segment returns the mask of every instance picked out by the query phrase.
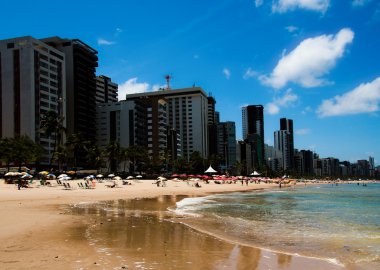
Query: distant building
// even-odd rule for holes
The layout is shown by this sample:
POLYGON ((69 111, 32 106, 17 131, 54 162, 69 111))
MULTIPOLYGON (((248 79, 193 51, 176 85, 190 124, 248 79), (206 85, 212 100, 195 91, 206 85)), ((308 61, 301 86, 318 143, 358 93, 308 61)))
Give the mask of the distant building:
MULTIPOLYGON (((67 110, 66 118, 67 124, 67 134, 80 133, 86 140, 95 141, 96 137, 96 77, 95 73, 98 62, 97 51, 78 39, 65 39, 58 37, 51 37, 49 38, 41 39, 41 41, 58 50, 64 54, 66 59, 65 70, 66 74, 67 110)), ((86 163, 83 158, 79 163, 86 163)))
POLYGON ((242 123, 243 139, 248 141, 252 144, 254 148, 255 154, 254 159, 255 157, 255 167, 259 167, 263 165, 265 160, 264 141, 264 109, 262 105, 250 105, 242 108, 242 123))
POLYGON ((153 96, 148 98, 124 101, 113 103, 106 103, 98 104, 97 109, 97 129, 99 130, 97 138, 98 145, 102 146, 106 146, 112 141, 120 142, 120 146, 126 148, 133 145, 141 146, 146 148, 153 163, 165 163, 168 157, 177 158, 180 154, 180 145, 176 131, 168 128, 167 107, 167 101, 157 96, 153 96), (169 137, 171 141, 168 141, 169 137))
POLYGON ((241 175, 248 175, 252 173, 254 168, 253 167, 253 160, 254 156, 253 145, 247 141, 237 141, 236 148, 236 161, 240 164, 240 168, 237 169, 237 173, 241 175))
POLYGON ((314 172, 313 152, 309 150, 301 150, 299 151, 295 151, 294 160, 294 168, 299 175, 304 176, 311 176, 315 173, 314 172))
POLYGON ((370 177, 374 177, 375 175, 375 166, 374 157, 371 157, 370 155, 369 160, 369 175, 370 177))
POLYGON ((287 147, 283 153, 284 155, 284 159, 286 159, 287 168, 285 169, 293 169, 294 167, 294 141, 293 124, 293 120, 284 118, 280 118, 280 130, 284 130, 288 132, 287 139, 287 147))
POLYGON ((208 142, 209 138, 208 133, 208 119, 209 115, 208 104, 208 97, 202 88, 198 87, 191 87, 193 88, 174 89, 170 89, 144 93, 132 94, 126 96, 126 101, 132 101, 155 97, 167 100, 167 110, 168 128, 171 130, 176 130, 181 138, 181 154, 185 159, 189 160, 191 155, 194 151, 198 151, 203 158, 208 158, 208 142))
POLYGON ((276 172, 278 172, 282 170, 283 163, 282 158, 282 152, 275 148, 275 147, 265 144, 265 154, 267 166, 273 171, 276 172))
POLYGON ((222 164, 222 169, 228 169, 236 163, 236 135, 235 122, 229 121, 225 122, 220 122, 217 126, 217 137, 218 153, 221 158, 222 164))
POLYGON ((219 118, 219 113, 215 111, 215 106, 216 102, 214 98, 211 96, 207 97, 208 103, 208 148, 209 146, 208 153, 209 157, 218 155, 218 146, 217 137, 219 118))
POLYGON ((276 149, 282 153, 282 169, 285 170, 290 170, 291 168, 291 162, 289 157, 290 147, 290 135, 289 131, 285 130, 274 131, 274 145, 275 149, 276 149))
MULTIPOLYGON (((34 141, 42 145, 46 151, 42 164, 47 164, 54 148, 56 134, 52 134, 50 138, 41 131, 41 119, 44 114, 49 111, 53 111, 60 115, 66 115, 66 92, 65 55, 58 50, 30 36, 24 36, 0 41, 0 137, 14 137, 20 135, 27 135, 34 141)), ((66 125, 65 119, 62 125, 66 125)))
POLYGON ((117 102, 118 100, 118 86, 116 83, 112 82, 110 78, 102 75, 96 77, 96 103, 106 103, 117 102))

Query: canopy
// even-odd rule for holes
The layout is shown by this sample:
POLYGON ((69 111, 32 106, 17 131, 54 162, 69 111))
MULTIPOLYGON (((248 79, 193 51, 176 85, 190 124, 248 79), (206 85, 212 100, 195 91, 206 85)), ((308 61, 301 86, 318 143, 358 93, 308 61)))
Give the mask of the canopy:
POLYGON ((254 176, 258 176, 261 174, 256 171, 255 171, 249 175, 254 176))
POLYGON ((205 172, 206 173, 216 173, 217 171, 213 169, 211 165, 209 167, 205 172))

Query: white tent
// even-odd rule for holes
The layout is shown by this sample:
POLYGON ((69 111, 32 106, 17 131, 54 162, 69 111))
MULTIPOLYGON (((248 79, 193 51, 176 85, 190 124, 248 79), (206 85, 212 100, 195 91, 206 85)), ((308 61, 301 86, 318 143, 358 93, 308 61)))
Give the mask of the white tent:
POLYGON ((206 173, 216 173, 217 171, 213 169, 211 165, 209 167, 205 172, 206 173))
POLYGON ((261 176, 259 175, 261 174, 256 171, 255 171, 249 175, 254 176, 261 176))

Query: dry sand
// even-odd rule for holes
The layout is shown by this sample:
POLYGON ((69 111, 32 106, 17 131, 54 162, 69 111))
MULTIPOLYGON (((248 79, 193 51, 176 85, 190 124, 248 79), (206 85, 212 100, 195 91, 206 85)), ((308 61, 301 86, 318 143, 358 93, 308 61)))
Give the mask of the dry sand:
MULTIPOLYGON (((243 185, 239 183, 218 185, 213 183, 203 184, 201 188, 197 188, 184 182, 167 181, 167 187, 157 187, 152 180, 141 180, 130 185, 121 185, 120 181, 118 188, 107 188, 105 183, 98 183, 95 189, 81 189, 77 187, 76 181, 70 181, 71 185, 78 188, 71 190, 65 190, 62 186, 56 185, 51 187, 35 185, 31 188, 18 190, 16 185, 6 184, 1 179, 0 184, 0 269, 124 269, 138 269, 131 265, 125 266, 121 265, 109 255, 95 252, 84 236, 84 229, 87 225, 86 220, 79 216, 65 214, 65 208, 69 205, 85 202, 95 202, 109 200, 156 197, 162 195, 194 195, 199 196, 208 194, 269 188, 278 188, 276 184, 255 184, 243 185)), ((296 257, 293 261, 293 267, 307 266, 307 269, 340 269, 335 266, 318 260, 296 257)), ((272 261, 255 265, 262 265, 257 269, 290 269, 277 264, 272 261)), ((260 257, 268 257, 264 251, 260 257)), ((255 269, 243 267, 238 269, 255 269)), ((207 266, 201 269, 209 269, 207 266)))

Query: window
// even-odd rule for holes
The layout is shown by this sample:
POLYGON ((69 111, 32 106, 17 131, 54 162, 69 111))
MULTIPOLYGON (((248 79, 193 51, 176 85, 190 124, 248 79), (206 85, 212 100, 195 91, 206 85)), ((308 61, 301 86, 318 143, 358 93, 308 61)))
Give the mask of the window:
POLYGON ((8 49, 13 48, 14 48, 14 43, 7 43, 7 47, 8 49))

